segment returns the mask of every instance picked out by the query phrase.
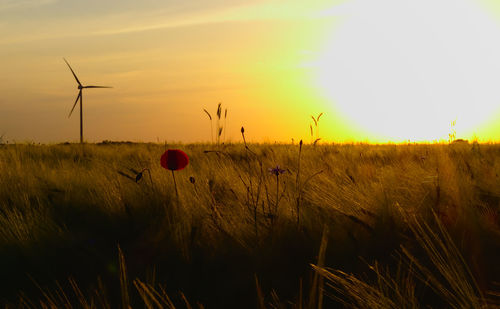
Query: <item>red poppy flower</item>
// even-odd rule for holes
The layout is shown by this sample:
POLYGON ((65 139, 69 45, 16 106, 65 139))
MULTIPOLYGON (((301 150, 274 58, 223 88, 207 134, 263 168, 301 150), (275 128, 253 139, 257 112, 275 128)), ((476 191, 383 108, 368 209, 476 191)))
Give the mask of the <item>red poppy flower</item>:
POLYGON ((189 158, 188 158, 187 154, 180 150, 176 149, 169 149, 165 151, 165 152, 161 157, 161 166, 166 169, 174 171, 175 170, 181 170, 187 166, 189 162, 189 158))

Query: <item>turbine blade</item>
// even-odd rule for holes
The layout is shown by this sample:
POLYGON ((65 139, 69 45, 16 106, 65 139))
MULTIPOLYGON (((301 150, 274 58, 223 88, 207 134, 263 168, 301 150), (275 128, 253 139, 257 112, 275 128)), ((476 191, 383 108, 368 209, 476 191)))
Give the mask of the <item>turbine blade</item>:
POLYGON ((82 88, 112 88, 114 87, 106 86, 85 86, 82 88))
POLYGON ((68 118, 70 117, 74 109, 78 102, 78 101, 82 94, 82 91, 80 90, 78 95, 72 108, 68 116, 68 118))
POLYGON ((70 69, 73 75, 77 82, 80 86, 82 85, 78 78, 77 77, 75 73, 68 62, 67 62, 65 58, 62 59, 66 62, 66 63, 70 69))

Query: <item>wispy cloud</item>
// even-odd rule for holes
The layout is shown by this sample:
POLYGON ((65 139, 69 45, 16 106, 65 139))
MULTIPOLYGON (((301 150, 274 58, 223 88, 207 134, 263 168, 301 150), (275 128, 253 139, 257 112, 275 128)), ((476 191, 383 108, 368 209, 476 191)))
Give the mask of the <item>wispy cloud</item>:
POLYGON ((0 21, 0 45, 55 39, 59 39, 124 34, 171 28, 185 27, 195 25, 228 21, 226 12, 236 5, 229 5, 225 7, 212 8, 201 6, 191 10, 184 8, 172 8, 170 4, 166 4, 162 7, 144 7, 130 8, 114 11, 96 11, 94 15, 84 11, 79 15, 73 15, 80 10, 69 8, 67 3, 63 2, 56 6, 56 10, 48 10, 33 17, 32 8, 55 3, 61 0, 0 0, 0 16, 5 15, 4 20, 0 21), (11 9, 22 13, 18 17, 8 13, 11 9), (59 11, 57 15, 52 11, 59 11))
POLYGON ((224 6, 220 5, 208 6, 204 1, 198 0, 186 7, 179 8, 167 3, 160 7, 157 3, 153 5, 149 1, 143 6, 132 7, 128 0, 118 11, 104 10, 93 13, 87 11, 88 7, 77 7, 80 9, 71 9, 69 3, 58 0, 0 0, 0 13, 6 13, 10 10, 16 9, 23 12, 23 18, 15 18, 6 15, 7 26, 0 29, 0 44, 9 44, 43 40, 95 36, 115 35, 184 27, 207 24, 244 21, 273 20, 300 20, 317 18, 322 16, 321 12, 346 0, 319 0, 307 2, 300 0, 290 0, 286 1, 274 0, 260 1, 240 0, 224 6), (59 2, 55 10, 45 10, 43 14, 32 19, 28 9, 45 6, 59 2), (80 14, 75 16, 75 11, 80 14))
POLYGON ((101 29, 90 32, 89 35, 110 35, 139 32, 156 30, 163 29, 184 27, 196 25, 229 21, 232 20, 219 13, 215 13, 213 14, 201 14, 172 18, 168 18, 168 21, 157 22, 159 21, 140 22, 135 25, 123 27, 110 27, 103 30, 101 29))
POLYGON ((14 9, 22 9, 38 7, 58 2, 58 0, 0 0, 0 11, 4 11, 14 9))
POLYGON ((244 5, 239 5, 213 11, 206 10, 199 12, 195 15, 187 15, 180 18, 172 19, 166 22, 161 22, 149 21, 136 26, 132 26, 119 28, 110 28, 93 32, 94 35, 107 35, 129 33, 171 28, 182 27, 203 24, 242 21, 269 20, 297 20, 312 19, 320 17, 328 17, 332 15, 327 12, 346 0, 344 0, 304 2, 296 0, 288 1, 282 1, 270 0, 272 1, 250 2, 244 5))

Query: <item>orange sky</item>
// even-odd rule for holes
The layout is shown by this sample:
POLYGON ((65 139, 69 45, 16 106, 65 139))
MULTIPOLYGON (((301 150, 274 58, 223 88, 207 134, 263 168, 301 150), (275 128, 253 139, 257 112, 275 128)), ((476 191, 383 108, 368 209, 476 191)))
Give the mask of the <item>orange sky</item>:
MULTIPOLYGON (((320 122, 320 136, 327 141, 384 141, 398 139, 380 133, 377 126, 387 121, 381 117, 368 123, 344 113, 341 91, 329 93, 336 85, 348 90, 350 85, 324 83, 330 80, 322 68, 336 70, 326 53, 351 16, 363 11, 363 1, 250 1, 153 1, 109 1, 105 3, 94 0, 82 2, 55 0, 0 0, 0 132, 7 140, 45 142, 77 141, 79 136, 78 110, 68 119, 68 114, 77 95, 76 83, 62 59, 67 58, 83 84, 111 85, 114 89, 85 89, 84 94, 84 134, 87 141, 113 140, 198 142, 210 140, 210 124, 202 109, 207 108, 214 115, 218 101, 228 108, 227 140, 240 141, 239 128, 245 126, 247 138, 254 141, 289 142, 292 138, 310 140, 309 126, 312 121, 310 115, 324 114, 320 122), (346 13, 343 9, 355 2, 359 2, 356 11, 346 13)), ((485 140, 498 140, 500 135, 498 109, 493 109, 489 121, 474 129, 475 134, 485 140)), ((498 23, 494 3, 471 1, 498 23)), ((500 96, 492 89, 485 93, 495 106, 500 106, 500 96)), ((438 120, 449 127, 449 114, 438 120)), ((361 108, 371 100, 359 97, 361 108)), ((348 61, 357 61, 346 56, 347 68, 355 68, 348 61)), ((457 119, 457 135, 461 135, 459 124, 467 122, 457 119)), ((419 135, 411 135, 408 139, 419 140, 419 135)), ((402 116, 394 111, 393 118, 402 116)), ((465 58, 469 63, 477 58, 465 58)), ((436 139, 442 138, 442 134, 436 134, 436 139)), ((448 18, 442 15, 443 24, 448 18)))

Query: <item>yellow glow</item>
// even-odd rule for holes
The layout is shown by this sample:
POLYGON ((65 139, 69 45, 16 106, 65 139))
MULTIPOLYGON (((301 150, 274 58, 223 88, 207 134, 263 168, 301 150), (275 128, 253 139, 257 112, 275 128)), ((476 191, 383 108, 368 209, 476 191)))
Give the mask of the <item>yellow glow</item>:
POLYGON ((471 0, 424 0, 416 1, 384 0, 380 1, 358 0, 332 8, 327 14, 342 16, 343 22, 331 33, 331 37, 318 61, 318 82, 321 86, 324 94, 332 103, 332 112, 338 113, 365 131, 371 141, 404 141, 409 139, 415 141, 427 141, 447 139, 451 121, 456 120, 457 138, 469 138, 487 124, 500 105, 500 26, 478 3, 471 0))
POLYGON ((279 0, 155 1, 112 0, 106 1, 15 0, 2 5, 0 0, 0 135, 5 133, 8 140, 53 142, 78 140, 79 116, 66 117, 77 94, 75 81, 62 59, 67 58, 83 82, 114 86, 107 91, 86 91, 84 102, 85 137, 88 141, 117 140, 198 142, 211 140, 210 125, 203 109, 213 112, 219 101, 228 109, 227 140, 241 141, 240 127, 245 126, 248 140, 257 141, 310 141, 311 116, 324 112, 319 125, 321 141, 357 141, 372 142, 447 139, 451 121, 456 119, 457 138, 470 138, 474 133, 482 140, 500 140, 500 110, 494 112, 500 101, 500 7, 497 0, 312 0, 279 0))

